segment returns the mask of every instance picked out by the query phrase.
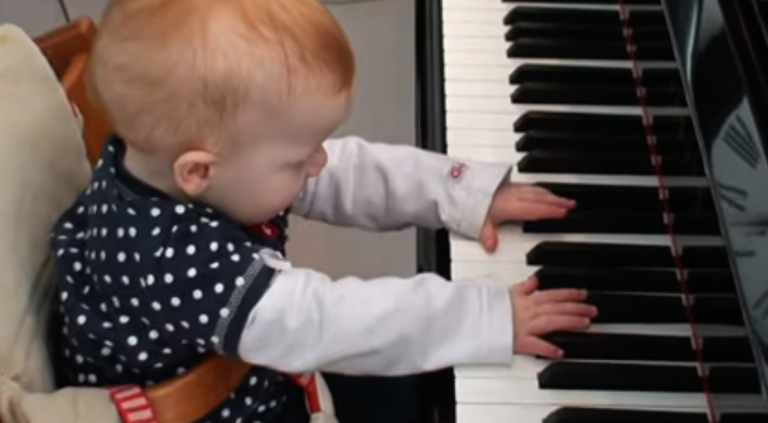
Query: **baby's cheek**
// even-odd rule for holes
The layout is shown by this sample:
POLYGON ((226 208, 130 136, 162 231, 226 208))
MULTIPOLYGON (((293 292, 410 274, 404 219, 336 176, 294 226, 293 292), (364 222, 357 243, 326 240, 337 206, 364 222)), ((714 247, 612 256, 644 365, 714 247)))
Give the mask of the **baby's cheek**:
POLYGON ((295 188, 295 187, 288 191, 282 196, 282 200, 279 205, 276 211, 278 213, 290 207, 297 201, 298 201, 301 195, 301 187, 295 188))
POLYGON ((283 180, 281 183, 270 186, 269 192, 264 194, 264 203, 268 204, 272 212, 276 215, 292 205, 299 197, 303 188, 303 183, 296 183, 295 181, 287 180, 283 180))

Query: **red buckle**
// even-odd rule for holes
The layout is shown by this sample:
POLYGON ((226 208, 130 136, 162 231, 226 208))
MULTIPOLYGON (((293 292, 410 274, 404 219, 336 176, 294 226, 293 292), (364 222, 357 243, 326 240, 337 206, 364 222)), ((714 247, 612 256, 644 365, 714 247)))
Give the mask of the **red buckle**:
POLYGON ((110 398, 115 405, 122 421, 125 423, 158 423, 150 402, 140 387, 132 385, 112 387, 108 389, 110 398))
POLYGON ((290 378, 304 389, 307 400, 307 405, 310 413, 312 414, 321 412, 322 408, 319 394, 316 381, 316 377, 314 373, 310 374, 300 375, 289 375, 290 378))
POLYGON ((270 222, 266 222, 264 223, 260 223, 251 225, 250 229, 252 233, 261 234, 271 240, 277 239, 278 235, 278 230, 275 225, 270 222))

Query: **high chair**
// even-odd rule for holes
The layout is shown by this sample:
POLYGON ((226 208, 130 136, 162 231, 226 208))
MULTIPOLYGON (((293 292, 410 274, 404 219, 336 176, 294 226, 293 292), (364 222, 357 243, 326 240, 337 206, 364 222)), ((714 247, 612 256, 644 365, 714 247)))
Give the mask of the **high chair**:
MULTIPOLYGON (((48 248, 48 233, 57 218, 71 203, 88 182, 92 165, 97 159, 112 126, 88 95, 85 78, 90 49, 96 35, 96 27, 90 19, 83 18, 33 40, 14 25, 0 25, 0 270, 0 423, 153 423, 190 423, 203 417, 218 406, 234 389, 248 370, 248 364, 222 357, 213 357, 184 375, 145 390, 133 386, 105 388, 56 388, 49 352, 48 320, 55 293, 53 278, 53 259, 48 248)), ((323 384, 310 386, 318 403, 331 404, 323 384)), ((320 417, 316 408, 313 421, 333 422, 332 413, 320 417)))

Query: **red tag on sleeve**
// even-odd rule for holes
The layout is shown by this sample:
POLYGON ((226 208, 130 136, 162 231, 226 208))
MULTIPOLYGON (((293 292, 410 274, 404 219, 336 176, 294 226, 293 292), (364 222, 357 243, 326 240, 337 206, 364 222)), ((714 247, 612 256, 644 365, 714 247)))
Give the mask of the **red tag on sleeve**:
POLYGON ((461 180, 465 173, 468 167, 465 163, 459 163, 454 164, 451 168, 449 172, 449 176, 452 180, 457 182, 461 180))

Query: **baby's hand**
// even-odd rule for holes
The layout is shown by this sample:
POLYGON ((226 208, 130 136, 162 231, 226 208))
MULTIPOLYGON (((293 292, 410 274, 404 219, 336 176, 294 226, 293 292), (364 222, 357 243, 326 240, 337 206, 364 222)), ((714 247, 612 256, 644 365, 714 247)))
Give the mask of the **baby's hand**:
POLYGON ((586 298, 586 291, 574 289, 561 289, 538 291, 536 278, 532 277, 512 287, 509 292, 513 307, 514 341, 514 352, 520 354, 559 358, 563 356, 563 351, 554 345, 543 340, 541 336, 551 332, 560 331, 585 331, 590 325, 591 319, 597 315, 596 307, 581 302, 586 298))
POLYGON ((560 197, 541 187, 530 185, 505 182, 499 187, 494 196, 486 219, 482 227, 480 235, 480 243, 487 252, 494 252, 498 245, 497 226, 507 222, 520 222, 547 219, 555 219, 564 217, 570 210, 574 209, 576 205, 575 201, 560 197))

